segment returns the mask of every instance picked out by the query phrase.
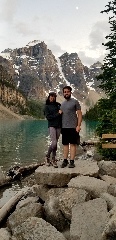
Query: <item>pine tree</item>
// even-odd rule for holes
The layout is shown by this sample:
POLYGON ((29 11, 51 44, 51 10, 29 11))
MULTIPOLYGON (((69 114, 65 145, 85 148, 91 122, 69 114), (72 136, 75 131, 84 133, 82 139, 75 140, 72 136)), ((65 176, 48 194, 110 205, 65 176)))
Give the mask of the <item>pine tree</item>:
POLYGON ((96 78, 101 80, 100 88, 101 87, 109 97, 113 94, 113 95, 116 94, 116 0, 115 0, 108 2, 108 5, 104 6, 107 8, 103 11, 101 11, 101 13, 105 13, 110 14, 109 18, 110 30, 111 30, 109 35, 105 38, 109 40, 104 44, 103 44, 106 48, 107 51, 108 49, 108 53, 104 59, 104 63, 102 68, 103 72, 104 73, 100 75, 96 78))
MULTIPOLYGON (((97 132, 100 138, 101 138, 102 134, 105 133, 116 133, 116 0, 115 0, 108 2, 108 5, 104 6, 107 8, 103 11, 100 12, 110 14, 109 18, 110 30, 110 34, 105 38, 108 40, 104 45, 108 51, 107 55, 104 59, 103 68, 102 66, 103 73, 96 78, 99 80, 101 80, 101 84, 99 86, 106 94, 108 98, 99 100, 98 106, 100 113, 100 115, 99 124, 97 128, 97 132)), ((101 144, 100 143, 99 148, 99 149, 103 156, 110 159, 115 160, 116 153, 116 149, 102 149, 101 144)), ((102 139, 101 142, 102 144, 102 139)))

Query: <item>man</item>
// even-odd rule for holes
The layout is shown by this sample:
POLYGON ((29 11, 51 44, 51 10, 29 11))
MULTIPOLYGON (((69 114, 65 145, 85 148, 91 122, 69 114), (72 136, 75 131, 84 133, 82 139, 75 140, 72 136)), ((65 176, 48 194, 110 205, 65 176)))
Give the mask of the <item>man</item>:
POLYGON ((82 116, 81 107, 79 103, 76 99, 71 98, 71 94, 72 88, 69 86, 65 86, 63 89, 63 95, 65 99, 65 100, 61 105, 59 112, 61 115, 62 113, 62 136, 63 152, 64 158, 63 162, 61 166, 63 168, 67 166, 68 164, 68 160, 67 160, 69 152, 69 145, 70 147, 70 159, 69 168, 71 168, 75 167, 74 160, 75 159, 77 142, 79 137, 79 133, 81 129, 82 116))

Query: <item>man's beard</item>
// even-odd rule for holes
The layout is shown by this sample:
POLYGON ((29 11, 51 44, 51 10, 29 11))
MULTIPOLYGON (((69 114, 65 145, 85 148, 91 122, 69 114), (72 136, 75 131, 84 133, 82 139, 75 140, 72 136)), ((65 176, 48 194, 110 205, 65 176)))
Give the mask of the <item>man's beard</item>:
POLYGON ((66 99, 70 99, 72 97, 68 95, 67 97, 65 94, 64 98, 66 99))

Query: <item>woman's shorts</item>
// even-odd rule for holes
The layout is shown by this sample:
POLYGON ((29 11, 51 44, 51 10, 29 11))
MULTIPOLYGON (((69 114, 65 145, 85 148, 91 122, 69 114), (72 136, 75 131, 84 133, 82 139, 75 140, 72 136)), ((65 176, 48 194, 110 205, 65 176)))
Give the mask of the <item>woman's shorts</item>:
POLYGON ((64 145, 68 145, 70 143, 71 144, 75 144, 79 145, 80 143, 80 138, 79 134, 76 130, 75 128, 62 128, 62 132, 61 130, 62 134, 62 144, 64 145))

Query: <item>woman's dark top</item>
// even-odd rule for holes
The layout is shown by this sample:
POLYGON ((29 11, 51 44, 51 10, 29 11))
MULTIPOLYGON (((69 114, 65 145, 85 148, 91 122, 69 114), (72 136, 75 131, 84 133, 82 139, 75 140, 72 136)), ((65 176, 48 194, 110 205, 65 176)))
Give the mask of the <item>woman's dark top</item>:
POLYGON ((58 112, 60 109, 61 104, 57 102, 50 102, 49 104, 45 105, 45 110, 44 110, 46 118, 48 121, 48 127, 62 128, 61 127, 62 120, 61 118, 61 114, 58 113, 58 112))

